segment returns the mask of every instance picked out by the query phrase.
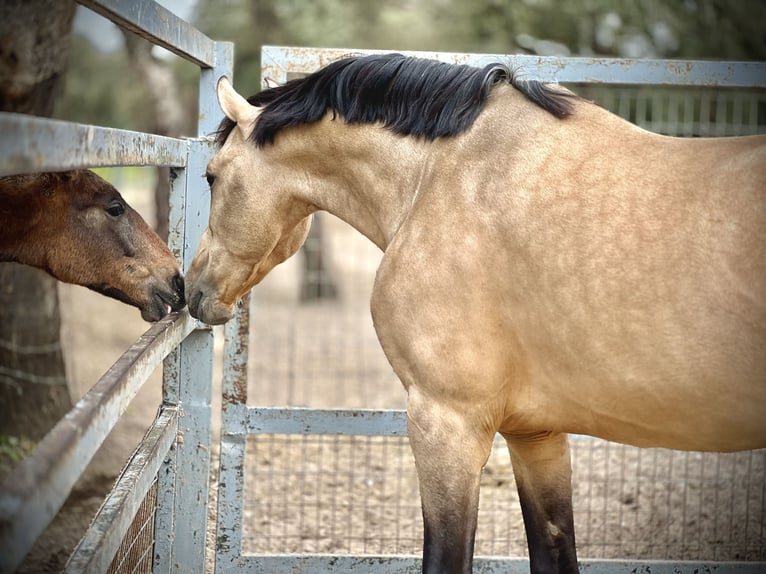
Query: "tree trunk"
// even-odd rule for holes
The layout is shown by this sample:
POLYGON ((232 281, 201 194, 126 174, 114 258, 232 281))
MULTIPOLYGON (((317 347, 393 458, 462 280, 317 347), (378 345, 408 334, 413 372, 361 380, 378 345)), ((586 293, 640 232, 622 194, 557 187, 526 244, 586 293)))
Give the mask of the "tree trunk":
MULTIPOLYGON (((60 340, 60 315, 56 280, 36 269, 12 263, 0 264, 0 432, 38 441, 71 407, 60 340)), ((1 0, 0 5, 0 110, 43 116, 51 116, 66 66, 75 3, 71 0, 1 0)))

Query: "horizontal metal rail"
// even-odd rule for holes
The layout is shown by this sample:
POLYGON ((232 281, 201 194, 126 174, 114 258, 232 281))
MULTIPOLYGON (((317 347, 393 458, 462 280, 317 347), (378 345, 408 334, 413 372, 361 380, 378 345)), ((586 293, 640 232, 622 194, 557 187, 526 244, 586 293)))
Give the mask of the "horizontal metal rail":
POLYGON ((318 409, 294 407, 248 407, 247 412, 247 434, 327 434, 373 436, 407 436, 406 414, 405 410, 333 409, 318 409))
POLYGON ((14 113, 0 112, 0 176, 24 173, 77 169, 87 167, 159 165, 181 167, 186 165, 188 144, 186 140, 132 131, 81 124, 14 113))
POLYGON ((214 41, 175 14, 151 0, 76 0, 82 5, 100 14, 121 27, 129 30, 191 62, 205 68, 213 67, 215 63, 214 41))
POLYGON ((175 440, 178 427, 178 407, 165 407, 158 416, 128 463, 116 481, 113 489, 104 502, 84 536, 74 551, 71 558, 64 571, 67 574, 83 573, 90 574, 101 574, 107 571, 136 514, 153 483, 165 457, 175 440))
MULTIPOLYGON (((275 572, 299 572, 303 574, 319 574, 361 572, 368 574, 421 574, 423 561, 419 557, 390 555, 370 556, 341 556, 314 554, 244 556, 236 567, 239 574, 271 574, 275 572)), ((620 560, 585 560, 578 563, 581 574, 710 574, 715 571, 730 574, 763 574, 766 562, 718 562, 713 566, 697 562, 671 561, 650 561, 632 562, 620 560)), ((501 557, 476 557, 472 568, 475 574, 529 574, 529 559, 501 557)))
POLYGON ((184 311, 171 315, 154 325, 131 346, 68 413, 58 423, 0 485, 0 552, 0 572, 10 572, 14 570, 61 507, 87 465, 151 373, 174 348, 195 329, 200 328, 200 324, 184 311))
MULTIPOLYGON (((403 437, 407 436, 407 414, 405 409, 320 409, 308 407, 247 407, 241 404, 227 403, 232 420, 245 420, 240 432, 250 435, 276 434, 293 435, 334 435, 357 436, 384 436, 403 437)), ((588 435, 568 434, 570 440, 596 441, 603 440, 588 435)), ((502 435, 498 432, 495 439, 502 440, 502 435)), ((237 425, 232 421, 231 426, 237 425)))
MULTIPOLYGON (((629 85, 657 85, 712 86, 724 88, 766 88, 766 62, 732 62, 676 60, 564 57, 547 57, 532 55, 477 54, 442 52, 402 51, 403 54, 428 58, 450 63, 481 66, 500 61, 522 71, 527 77, 554 83, 587 83, 629 85)), ((307 73, 312 72, 338 59, 352 55, 383 53, 391 51, 377 50, 321 49, 297 47, 263 46, 262 51, 263 77, 281 81, 288 73, 307 73)))

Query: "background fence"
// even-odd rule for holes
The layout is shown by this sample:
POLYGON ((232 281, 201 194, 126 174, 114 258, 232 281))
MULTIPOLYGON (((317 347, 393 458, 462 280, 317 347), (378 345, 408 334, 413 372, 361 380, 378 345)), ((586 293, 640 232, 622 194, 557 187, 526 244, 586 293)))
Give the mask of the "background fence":
MULTIPOLYGON (((246 385, 248 410, 237 400, 225 407, 223 432, 241 442, 222 447, 222 505, 219 509, 219 535, 227 538, 217 559, 222 572, 230 568, 261 572, 287 570, 290 564, 310 565, 318 571, 344 571, 363 555, 383 555, 381 562, 366 561, 361 569, 381 568, 374 571, 415 571, 417 561, 400 557, 421 553, 422 521, 414 466, 401 419, 388 409, 403 409, 406 396, 379 347, 369 316, 369 295, 381 254, 370 242, 340 221, 324 213, 317 215, 322 231, 311 235, 303 253, 274 271, 256 290, 250 307, 251 347, 247 380, 233 375, 229 385, 246 385), (379 417, 353 431, 344 427, 359 409, 382 409, 379 417), (324 270, 306 269, 306 250, 323 253, 324 270), (245 464, 240 494, 226 467, 237 468, 245 464), (306 281, 317 291, 338 296, 307 301, 306 281), (241 541, 230 533, 242 523, 242 557, 232 550, 241 541), (238 495, 244 497, 244 510, 233 510, 238 495)), ((627 571, 656 559, 652 572, 732 561, 766 561, 766 450, 723 455, 634 448, 585 437, 572 437, 575 514, 579 553, 588 571, 603 567, 602 559, 617 559, 627 571)), ((559 81, 643 127, 665 134, 691 136, 766 133, 766 84, 763 66, 746 73, 726 63, 701 63, 699 68, 662 61, 635 63, 524 57, 516 59, 530 76, 559 81)), ((528 555, 518 499, 505 443, 501 440, 493 451, 482 480, 476 551, 483 557, 528 555)), ((278 81, 313 70, 349 52, 338 50, 264 47, 264 76, 278 81)), ((445 60, 479 64, 492 56, 454 54, 425 54, 445 60)), ((477 562, 477 572, 506 571, 510 563, 488 558, 477 562)), ((231 327, 229 345, 237 345, 238 330, 231 327)), ((755 572, 763 563, 748 567, 755 572)))

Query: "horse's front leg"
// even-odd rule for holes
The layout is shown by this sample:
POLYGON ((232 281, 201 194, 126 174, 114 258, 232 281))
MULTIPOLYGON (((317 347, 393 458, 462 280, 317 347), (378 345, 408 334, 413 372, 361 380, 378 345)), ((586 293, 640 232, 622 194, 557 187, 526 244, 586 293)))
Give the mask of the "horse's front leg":
POLYGON ((430 574, 471 573, 478 509, 480 475, 491 450, 492 432, 484 432, 465 414, 440 405, 432 398, 421 397, 416 390, 411 390, 408 397, 408 433, 415 460, 419 480, 424 526, 423 572, 430 574))
POLYGON ((578 572, 573 521, 570 460, 567 434, 546 432, 520 435, 504 434, 510 453, 519 494, 528 542, 530 558, 530 569, 532 574, 557 574, 578 572))

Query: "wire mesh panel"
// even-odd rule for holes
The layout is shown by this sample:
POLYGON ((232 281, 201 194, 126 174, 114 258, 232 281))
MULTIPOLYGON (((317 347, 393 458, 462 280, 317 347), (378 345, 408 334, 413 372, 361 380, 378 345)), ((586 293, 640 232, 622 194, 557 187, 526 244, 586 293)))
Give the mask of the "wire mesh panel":
MULTIPOLYGON (((583 558, 696 560, 700 561, 766 560, 766 450, 730 454, 686 453, 660 449, 642 449, 584 437, 572 437, 574 504, 579 553, 583 558)), ((255 554, 309 553, 350 554, 418 554, 422 547, 422 525, 417 479, 407 439, 399 437, 320 436, 312 435, 267 435, 250 438, 248 450, 244 551, 255 554)), ((513 475, 504 441, 497 440, 482 477, 476 555, 527 556, 522 516, 513 475)))
POLYGON ((156 478, 135 516, 119 547, 106 574, 151 574, 153 565, 154 535, 154 526, 157 501, 157 483, 156 478))

